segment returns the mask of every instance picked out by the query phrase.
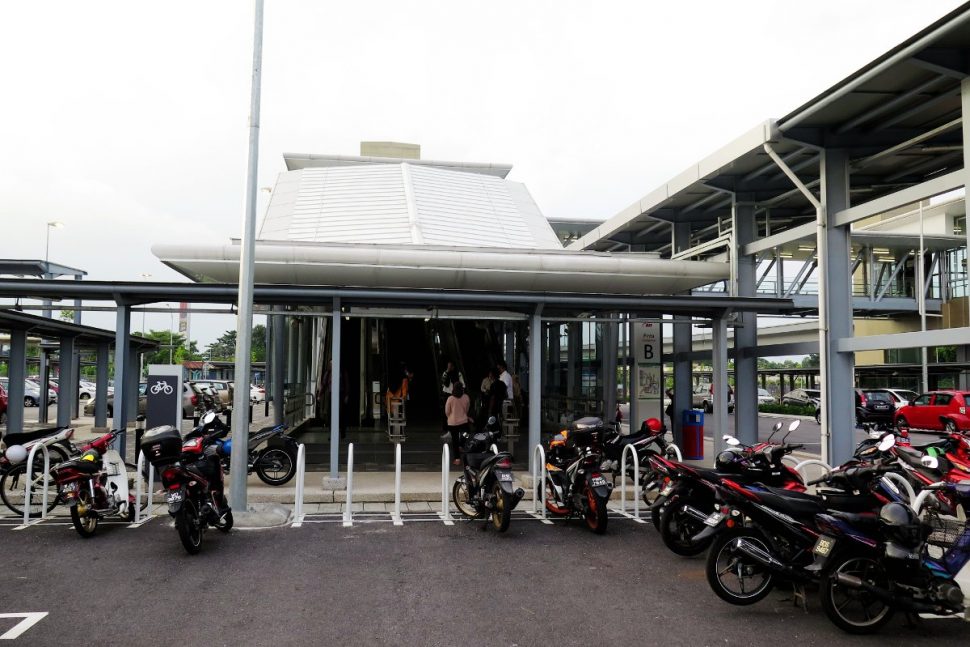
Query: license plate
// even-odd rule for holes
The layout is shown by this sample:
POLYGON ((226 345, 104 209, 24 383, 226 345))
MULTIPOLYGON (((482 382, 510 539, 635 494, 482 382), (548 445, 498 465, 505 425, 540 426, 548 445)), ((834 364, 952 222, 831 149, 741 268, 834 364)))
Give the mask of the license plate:
POLYGON ((813 549, 813 553, 826 558, 831 552, 835 544, 835 540, 823 535, 818 538, 813 549))
POLYGON ((665 486, 663 490, 661 491, 660 496, 668 497, 674 490, 674 485, 670 484, 666 486, 665 486))
POLYGON ((715 512, 708 516, 708 518, 704 522, 706 526, 712 527, 716 527, 721 521, 725 516, 719 512, 715 512))
POLYGON ((505 473, 501 472, 497 474, 497 476, 499 481, 505 481, 509 482, 513 481, 513 477, 511 473, 505 473))
POLYGON ((167 494, 167 503, 171 504, 180 502, 184 499, 181 491, 172 491, 167 494))
POLYGON ((591 480, 592 487, 606 486, 606 480, 602 477, 593 477, 591 480))

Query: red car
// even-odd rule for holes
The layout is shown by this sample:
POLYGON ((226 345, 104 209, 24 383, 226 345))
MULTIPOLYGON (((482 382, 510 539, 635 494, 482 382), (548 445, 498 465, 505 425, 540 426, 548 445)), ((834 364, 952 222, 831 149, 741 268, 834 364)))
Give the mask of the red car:
POLYGON ((970 397, 970 393, 951 390, 941 390, 921 394, 908 405, 904 406, 896 411, 894 420, 897 428, 905 427, 954 433, 963 430, 970 430, 970 416, 968 416, 967 401, 970 397))

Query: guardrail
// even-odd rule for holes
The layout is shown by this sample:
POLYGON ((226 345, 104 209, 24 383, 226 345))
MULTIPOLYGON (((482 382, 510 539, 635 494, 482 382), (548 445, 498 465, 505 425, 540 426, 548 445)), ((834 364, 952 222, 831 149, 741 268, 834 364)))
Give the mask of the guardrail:
POLYGON ((676 456, 676 462, 683 462, 683 458, 682 453, 678 446, 674 443, 669 443, 665 452, 670 451, 671 449, 675 452, 676 456))
POLYGON ((500 452, 499 451, 496 444, 494 442, 489 448, 492 453, 496 455, 500 452))
POLYGON ((24 491, 24 503, 23 524, 16 529, 22 529, 34 524, 39 523, 47 518, 48 491, 50 475, 50 456, 46 445, 42 443, 36 443, 31 449, 28 455, 26 467, 26 479, 24 491), (35 455, 39 449, 43 449, 44 459, 44 481, 42 498, 41 517, 30 522, 31 495, 33 488, 33 464, 35 455))
POLYGON ((149 462, 149 475, 147 491, 146 517, 142 520, 141 505, 142 490, 144 486, 143 473, 145 462, 145 456, 144 452, 139 452, 136 468, 135 518, 132 526, 137 526, 151 519, 153 515, 151 514, 154 483, 154 465, 149 462))
POLYGON ((890 472, 883 474, 882 479, 890 484, 894 483, 900 487, 891 487, 891 489, 904 490, 907 498, 906 502, 911 504, 916 500, 917 496, 912 486, 905 477, 900 474, 890 472))
POLYGON ((634 499, 634 511, 632 517, 637 523, 644 523, 639 514, 639 500, 640 496, 639 485, 639 468, 638 453, 633 445, 625 445, 621 455, 620 467, 621 471, 621 493, 620 512, 625 515, 629 516, 626 509, 626 458, 628 454, 628 450, 632 452, 633 460, 634 484, 633 501, 634 499))
POLYGON ((450 479, 450 452, 448 444, 444 443, 442 453, 442 474, 441 481, 442 503, 442 509, 439 514, 440 517, 446 525, 453 525, 454 522, 450 514, 449 503, 448 486, 450 479))
POLYGON ((394 525, 403 525, 403 520, 401 514, 401 481, 402 459, 402 445, 398 442, 395 446, 395 494, 394 509, 392 517, 394 525))
POLYGON ((797 464, 794 469, 802 476, 803 480, 805 479, 805 475, 803 472, 803 468, 809 465, 814 465, 822 467, 825 470, 826 474, 831 473, 832 467, 823 461, 816 459, 807 459, 797 464))
POLYGON ((304 507, 305 471, 305 445, 301 442, 298 446, 296 473, 295 497, 294 506, 294 518, 291 527, 301 527, 305 515, 303 511, 304 507))
POLYGON ((352 502, 353 480, 353 470, 354 448, 353 443, 349 443, 348 447, 347 470, 346 496, 345 507, 343 517, 343 527, 349 527, 353 525, 352 502))
MULTIPOLYGON (((926 499, 934 495, 937 492, 934 490, 924 489, 919 492, 911 506, 916 513, 920 514, 924 503, 926 499)), ((933 483, 932 485, 941 485, 943 482, 933 483)))
POLYGON ((534 448, 532 457, 533 459, 532 474, 533 486, 536 490, 533 495, 532 515, 539 515, 539 507, 541 504, 541 519, 546 520, 545 490, 546 474, 546 462, 544 449, 540 443, 534 448))

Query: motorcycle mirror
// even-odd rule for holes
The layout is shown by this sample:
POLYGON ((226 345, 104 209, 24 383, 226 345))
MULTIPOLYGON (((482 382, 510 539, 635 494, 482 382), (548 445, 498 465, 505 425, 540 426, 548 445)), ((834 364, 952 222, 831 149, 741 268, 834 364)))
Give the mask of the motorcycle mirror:
POLYGON ((800 420, 795 420, 790 423, 788 430, 789 428, 789 433, 795 431, 800 425, 800 420))
POLYGON ((211 424, 215 420, 216 416, 215 411, 207 411, 203 416, 201 420, 202 425, 206 425, 211 424))
POLYGON ((887 451, 895 445, 896 439, 894 435, 890 433, 886 433, 878 445, 879 450, 884 452, 887 451))
POLYGON ((494 416, 490 416, 488 419, 487 424, 490 426, 497 424, 497 418, 494 416))
POLYGON ((939 460, 934 456, 925 455, 921 459, 921 464, 931 469, 938 469, 939 465, 939 460))
POLYGON ((772 431, 775 432, 779 431, 782 427, 782 423, 781 422, 777 422, 772 426, 772 431))

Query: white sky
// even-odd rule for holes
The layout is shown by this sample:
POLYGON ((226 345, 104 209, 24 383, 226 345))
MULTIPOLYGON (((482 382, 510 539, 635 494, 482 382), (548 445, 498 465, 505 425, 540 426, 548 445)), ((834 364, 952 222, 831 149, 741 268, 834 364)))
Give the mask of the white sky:
MULTIPOLYGON (((426 159, 514 163, 511 179, 524 182, 548 217, 606 218, 765 118, 780 117, 959 5, 959 1, 850 0, 710 2, 504 2, 325 2, 266 0, 259 186, 271 186, 282 167, 282 152, 358 154, 360 140, 392 140, 419 143, 426 159)), ((67 224, 51 236, 51 260, 86 269, 93 280, 138 280, 147 272, 156 280, 183 280, 151 255, 150 246, 156 241, 219 242, 240 235, 245 193, 253 2, 17 2, 0 6, 0 60, 4 61, 0 105, 0 258, 43 258, 45 222, 57 219, 67 224)), ((235 323, 231 316, 197 316, 192 331, 202 347, 235 323)), ((113 328, 112 315, 84 314, 85 323, 113 328)), ((169 315, 149 315, 146 326, 168 329, 169 315)))

